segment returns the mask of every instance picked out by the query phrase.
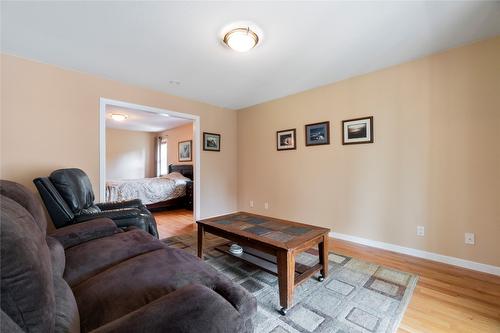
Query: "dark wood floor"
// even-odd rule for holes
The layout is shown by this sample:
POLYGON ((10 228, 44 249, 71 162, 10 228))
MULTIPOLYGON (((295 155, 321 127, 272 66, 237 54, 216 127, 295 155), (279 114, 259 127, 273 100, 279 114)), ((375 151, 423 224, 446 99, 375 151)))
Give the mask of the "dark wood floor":
MULTIPOLYGON (((398 331, 402 333, 413 332, 485 332, 500 333, 500 277, 418 258, 335 239, 331 239, 330 247, 332 251, 419 275, 419 280, 413 296, 398 331)), ((154 213, 158 224, 160 238, 195 232, 196 228, 192 212, 185 210, 170 211, 154 213)))

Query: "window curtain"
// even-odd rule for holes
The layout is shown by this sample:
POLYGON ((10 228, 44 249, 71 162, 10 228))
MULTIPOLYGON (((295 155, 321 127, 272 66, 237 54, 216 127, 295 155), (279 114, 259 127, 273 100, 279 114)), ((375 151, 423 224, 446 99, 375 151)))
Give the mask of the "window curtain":
POLYGON ((155 148, 156 146, 155 153, 155 161, 156 159, 155 167, 155 171, 156 177, 160 177, 161 175, 161 167, 162 163, 161 156, 161 144, 163 140, 163 137, 161 136, 157 136, 159 137, 155 137, 155 148))

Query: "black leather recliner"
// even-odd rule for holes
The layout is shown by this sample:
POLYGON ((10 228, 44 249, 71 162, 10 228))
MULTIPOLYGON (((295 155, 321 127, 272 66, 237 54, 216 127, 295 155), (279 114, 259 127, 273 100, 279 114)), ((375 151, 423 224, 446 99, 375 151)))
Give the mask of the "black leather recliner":
POLYGON ((159 237, 155 220, 153 216, 139 199, 119 202, 100 203, 94 204, 94 195, 90 181, 84 171, 76 168, 71 168, 67 169, 60 169, 51 173, 49 177, 41 177, 33 180, 51 217, 56 229, 69 225, 101 217, 111 218, 119 228, 124 228, 135 226, 148 232, 157 238, 159 237))

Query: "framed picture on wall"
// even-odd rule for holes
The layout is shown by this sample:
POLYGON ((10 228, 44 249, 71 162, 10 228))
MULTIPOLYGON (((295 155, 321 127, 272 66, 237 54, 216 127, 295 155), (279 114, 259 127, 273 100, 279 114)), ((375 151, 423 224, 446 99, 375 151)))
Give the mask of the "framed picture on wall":
POLYGON ((192 140, 189 140, 185 141, 180 141, 178 144, 178 161, 181 162, 187 162, 192 161, 192 140))
POLYGON ((210 133, 204 132, 203 135, 203 150, 208 151, 215 151, 219 152, 220 150, 221 137, 220 134, 210 133))
POLYGON ((277 149, 278 151, 285 150, 291 150, 296 149, 296 129, 289 129, 287 130, 277 131, 277 149))
POLYGON ((327 122, 323 122, 305 125, 305 133, 306 143, 305 141, 306 146, 323 145, 330 144, 330 121, 325 121, 327 122))
POLYGON ((343 145, 353 144, 374 143, 373 122, 373 117, 371 116, 369 117, 359 118, 347 120, 342 121, 343 135, 343 145))

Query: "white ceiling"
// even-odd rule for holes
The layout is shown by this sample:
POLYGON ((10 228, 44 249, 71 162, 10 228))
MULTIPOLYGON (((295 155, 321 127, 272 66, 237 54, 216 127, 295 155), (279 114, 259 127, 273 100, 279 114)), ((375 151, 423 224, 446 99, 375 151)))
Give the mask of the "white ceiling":
POLYGON ((133 109, 114 106, 106 106, 106 127, 111 128, 136 131, 155 132, 159 132, 177 127, 191 123, 191 120, 142 111, 133 109), (110 118, 112 113, 128 115, 127 119, 123 121, 117 121, 110 118))
POLYGON ((158 90, 224 107, 238 109, 414 59, 446 49, 500 34, 500 1, 410 2, 194 2, 14 2, 1 1, 1 32, 3 52, 158 90), (242 54, 231 51, 221 43, 220 38, 225 25, 241 20, 255 22, 263 32, 262 42, 250 52, 242 54))

